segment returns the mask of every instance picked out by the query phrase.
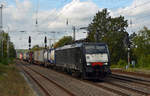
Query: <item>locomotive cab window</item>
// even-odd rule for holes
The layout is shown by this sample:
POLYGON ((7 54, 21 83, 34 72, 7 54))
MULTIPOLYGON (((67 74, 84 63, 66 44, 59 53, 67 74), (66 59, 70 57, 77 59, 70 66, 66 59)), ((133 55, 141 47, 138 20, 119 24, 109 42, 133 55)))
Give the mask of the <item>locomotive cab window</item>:
POLYGON ((107 49, 105 45, 86 45, 85 48, 87 54, 98 53, 106 53, 107 51, 107 49))
POLYGON ((108 65, 108 61, 109 57, 108 59, 108 53, 107 46, 106 45, 92 44, 94 45, 90 44, 92 45, 85 45, 85 49, 86 53, 85 54, 86 60, 86 64, 87 66, 100 65, 108 65))

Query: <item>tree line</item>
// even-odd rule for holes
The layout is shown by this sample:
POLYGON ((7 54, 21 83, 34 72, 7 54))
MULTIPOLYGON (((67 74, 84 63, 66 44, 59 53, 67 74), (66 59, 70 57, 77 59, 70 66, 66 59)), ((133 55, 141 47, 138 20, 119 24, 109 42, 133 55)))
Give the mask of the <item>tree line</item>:
POLYGON ((8 42, 9 44, 9 57, 11 58, 16 56, 16 50, 15 52, 14 44, 10 41, 10 37, 8 33, 5 33, 4 31, 0 33, 0 60, 8 57, 8 42), (2 53, 3 51, 3 55, 2 57, 2 53), (9 39, 9 43, 8 41, 9 39))

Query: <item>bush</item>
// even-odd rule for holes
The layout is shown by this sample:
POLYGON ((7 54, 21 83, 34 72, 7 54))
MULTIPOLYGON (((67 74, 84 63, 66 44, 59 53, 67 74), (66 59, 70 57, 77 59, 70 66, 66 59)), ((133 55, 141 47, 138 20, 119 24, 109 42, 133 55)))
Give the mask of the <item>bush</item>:
POLYGON ((141 55, 141 56, 138 60, 138 67, 145 68, 150 68, 150 55, 141 55))
POLYGON ((8 58, 10 59, 6 58, 0 58, 0 64, 4 65, 8 65, 8 64, 12 63, 13 59, 14 58, 8 58))
POLYGON ((120 59, 118 63, 116 64, 119 66, 123 68, 124 66, 124 69, 127 64, 128 63, 124 60, 120 59))
POLYGON ((9 61, 9 60, 5 58, 1 58, 0 63, 4 65, 8 65, 9 61))
POLYGON ((8 66, 2 65, 4 64, 0 64, 0 75, 7 72, 8 66))
POLYGON ((112 63, 111 68, 125 68, 127 64, 128 63, 124 60, 120 59, 118 63, 117 64, 113 64, 112 63))

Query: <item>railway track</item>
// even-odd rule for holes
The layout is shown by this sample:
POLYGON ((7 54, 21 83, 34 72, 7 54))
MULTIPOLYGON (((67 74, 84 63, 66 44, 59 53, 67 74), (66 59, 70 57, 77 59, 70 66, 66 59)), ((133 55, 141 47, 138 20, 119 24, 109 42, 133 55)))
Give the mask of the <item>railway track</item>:
MULTIPOLYGON (((147 92, 139 90, 135 88, 130 88, 130 87, 119 84, 112 82, 108 81, 110 82, 105 81, 107 82, 103 82, 103 85, 102 83, 98 83, 91 81, 93 82, 86 80, 82 80, 78 78, 75 78, 71 76, 61 72, 56 72, 58 71, 52 70, 59 74, 63 75, 67 78, 71 78, 77 80, 79 81, 77 82, 81 82, 89 84, 92 86, 94 86, 98 88, 106 90, 113 93, 117 95, 126 96, 133 96, 131 95, 133 94, 137 94, 139 95, 132 95, 134 96, 142 96, 140 95, 145 96, 149 96, 150 94, 147 92), (120 90, 113 88, 116 87, 120 89, 120 90), (122 90, 126 90, 127 91, 122 91, 122 90), (105 86, 108 85, 110 86, 105 86), (128 93, 129 92, 131 93, 128 93)), ((40 67, 38 66, 37 65, 34 69, 33 66, 35 66, 34 64, 32 67, 28 66, 24 66, 31 70, 37 74, 41 75, 43 78, 48 79, 46 74, 49 74, 47 73, 49 72, 45 73, 41 71, 43 73, 40 73, 40 71, 36 70, 35 71, 36 67, 39 67, 39 69, 41 68, 41 70, 44 70, 45 68, 44 69, 40 67)), ((121 78, 117 77, 119 78, 113 78, 116 76, 112 77, 110 77, 118 80, 121 80, 129 82, 133 82, 134 81, 133 80, 137 82, 135 82, 133 83, 139 82, 137 83, 139 84, 143 84, 143 83, 138 83, 140 82, 142 81, 137 81, 135 79, 127 80, 127 78, 121 78)), ((69 91, 67 90, 66 94, 67 93, 72 96, 75 96, 75 94, 73 94, 69 91)), ((146 85, 144 82, 144 85, 147 86, 149 85, 146 85)), ((64 91, 67 89, 63 88, 64 91)), ((53 83, 55 83, 59 86, 56 82, 53 83)), ((51 96, 49 95, 48 95, 46 96, 51 96)))
POLYGON ((134 88, 127 86, 121 85, 123 84, 115 83, 110 81, 106 81, 107 84, 118 87, 122 89, 127 90, 131 92, 140 94, 144 96, 146 96, 150 95, 150 93, 149 92, 145 92, 145 91, 134 88))
POLYGON ((150 75, 149 74, 139 73, 133 72, 129 72, 119 69, 121 70, 113 70, 112 68, 112 73, 127 74, 126 75, 138 76, 139 78, 139 76, 145 78, 150 78, 150 75))
POLYGON ((100 87, 115 93, 120 95, 123 96, 132 96, 133 93, 134 95, 135 96, 150 96, 150 92, 147 91, 147 93, 145 90, 141 90, 127 86, 117 83, 119 82, 115 83, 117 82, 114 83, 113 81, 109 81, 112 79, 108 80, 105 80, 102 85, 102 81, 101 83, 96 83, 96 84, 92 82, 92 83, 88 81, 85 81, 92 84, 98 87, 100 87), (123 90, 125 91, 122 91, 123 90), (136 94, 138 95, 135 95, 136 94))
MULTIPOLYGON (((73 77, 63 73, 61 72, 57 72, 56 70, 57 73, 62 74, 68 77, 68 76, 79 81, 90 84, 90 85, 95 86, 98 88, 101 88, 110 92, 114 93, 118 95, 125 96, 131 96, 128 94, 115 89, 108 87, 104 85, 95 83, 87 80, 83 80, 76 78, 73 77)), ((111 85, 112 87, 112 84, 111 85)))
MULTIPOLYGON (((101 88, 108 91, 118 95, 125 96, 129 96, 129 95, 123 92, 121 92, 118 90, 116 90, 112 88, 106 87, 105 85, 101 85, 91 82, 87 80, 83 80, 76 78, 73 77, 69 75, 65 74, 64 73, 55 71, 56 72, 59 74, 61 74, 67 77, 69 76, 69 78, 75 79, 79 81, 77 82, 81 82, 86 83, 101 89, 101 88)), ((28 68, 30 69, 39 74, 40 74, 40 73, 29 67, 28 68)), ((42 74, 41 73, 41 75, 42 75, 42 74)))
POLYGON ((116 86, 123 89, 128 90, 135 93, 138 93, 145 96, 150 96, 150 92, 147 90, 150 90, 150 81, 142 79, 131 77, 119 75, 113 74, 112 75, 104 81, 107 81, 104 83, 110 84, 108 85, 116 86), (113 82, 114 81, 116 82, 113 82), (133 85, 130 85, 131 84, 133 85), (141 87, 142 86, 144 87, 141 87))
POLYGON ((116 90, 114 89, 101 84, 97 84, 86 80, 82 81, 85 82, 89 84, 93 85, 99 88, 102 88, 109 91, 122 96, 130 96, 126 93, 122 92, 118 90, 116 90))
POLYGON ((62 94, 66 96, 75 96, 75 95, 61 86, 56 83, 45 76, 34 70, 29 67, 25 66, 22 67, 22 68, 25 73, 30 76, 33 80, 34 82, 35 80, 35 82, 45 94, 47 96, 55 96, 54 92, 52 92, 49 88, 49 87, 44 86, 47 85, 50 83, 54 85, 57 89, 58 90, 59 88, 59 92, 61 89, 61 94, 57 95, 59 94, 56 95, 60 96, 62 94), (47 82, 44 84, 45 83, 42 84, 41 82, 47 82), (39 78, 36 78, 37 77, 39 78))
MULTIPOLYGON (((97 88, 102 88, 109 91, 122 96, 132 96, 127 93, 123 92, 122 92, 118 90, 111 88, 101 84, 102 83, 96 84, 87 80, 76 79, 82 81, 82 82, 86 82, 86 83, 99 87, 97 88)), ((109 81, 108 83, 106 80, 105 84, 106 83, 112 86, 116 86, 123 89, 130 91, 134 93, 136 93, 140 94, 144 96, 149 96, 150 94, 150 93, 146 92, 133 88, 132 88, 118 84, 114 83, 109 81)), ((141 82, 135 81, 136 80, 148 82, 150 83, 149 81, 140 79, 134 78, 129 77, 131 79, 132 79, 134 80, 129 80, 129 79, 127 80, 128 76, 127 78, 126 76, 126 79, 123 79, 122 77, 122 79, 128 81, 133 82, 144 85, 149 86, 150 86, 150 84, 146 84, 141 82)), ((58 73, 66 75, 66 74, 59 72, 58 73)), ((116 79, 121 79, 121 78, 117 77, 119 78, 116 79)))
POLYGON ((40 84, 38 80, 35 79, 29 72, 22 68, 25 73, 35 82, 44 93, 46 96, 51 96, 47 90, 41 85, 43 84, 40 84))
POLYGON ((110 77, 112 78, 121 80, 131 82, 137 83, 142 85, 149 86, 150 86, 150 81, 148 80, 141 79, 132 77, 125 76, 116 74, 112 74, 110 77))

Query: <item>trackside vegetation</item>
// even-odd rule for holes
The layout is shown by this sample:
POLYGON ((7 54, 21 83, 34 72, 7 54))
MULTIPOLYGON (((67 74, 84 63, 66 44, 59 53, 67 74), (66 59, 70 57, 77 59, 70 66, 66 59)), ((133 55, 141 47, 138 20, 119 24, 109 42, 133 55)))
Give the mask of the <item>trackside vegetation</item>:
POLYGON ((150 29, 149 29, 146 27, 144 27, 144 28, 137 32, 130 35, 131 43, 131 50, 132 54, 131 55, 131 59, 135 60, 136 62, 136 67, 140 68, 149 69, 150 69, 150 29))
POLYGON ((21 76, 19 72, 14 65, 15 64, 8 64, 6 65, 1 63, 0 66, 0 96, 35 96, 32 91, 27 84, 23 77, 24 76, 21 76))
POLYGON ((0 33, 0 65, 5 65, 3 66, 7 65, 6 66, 10 64, 11 62, 12 64, 13 58, 15 58, 16 54, 16 49, 15 51, 14 45, 10 40, 10 35, 9 37, 8 33, 5 33, 4 31, 0 33), (8 46, 8 42, 9 44, 9 49, 8 46), (8 53, 9 51, 9 55, 8 57, 8 53))
POLYGON ((9 57, 8 59, 7 49, 7 45, 8 41, 10 38, 8 34, 4 32, 0 34, 0 62, 0 96, 34 96, 33 92, 31 90, 24 79, 23 76, 21 76, 19 72, 15 66, 14 57, 15 59, 16 52, 14 48, 14 46, 12 42, 10 40, 9 45, 9 57), (2 39, 3 37, 3 41, 2 39), (2 54, 3 51, 3 55, 2 54), (3 47, 3 50, 2 49, 3 47))
POLYGON ((9 43, 9 57, 15 57, 16 53, 14 46, 15 45, 11 42, 10 37, 8 34, 9 33, 1 32, 0 35, 0 59, 6 58, 8 55, 8 43, 9 43), (3 52, 3 57, 2 55, 3 52), (2 51, 2 49, 3 49, 3 50, 2 51), (8 42, 8 41, 9 41, 9 42, 8 42))
POLYGON ((0 96, 36 96, 33 93, 33 92, 29 87, 25 80, 24 80, 23 76, 21 76, 19 72, 15 66, 15 63, 14 58, 2 58, 4 59, 0 59, 0 96))

